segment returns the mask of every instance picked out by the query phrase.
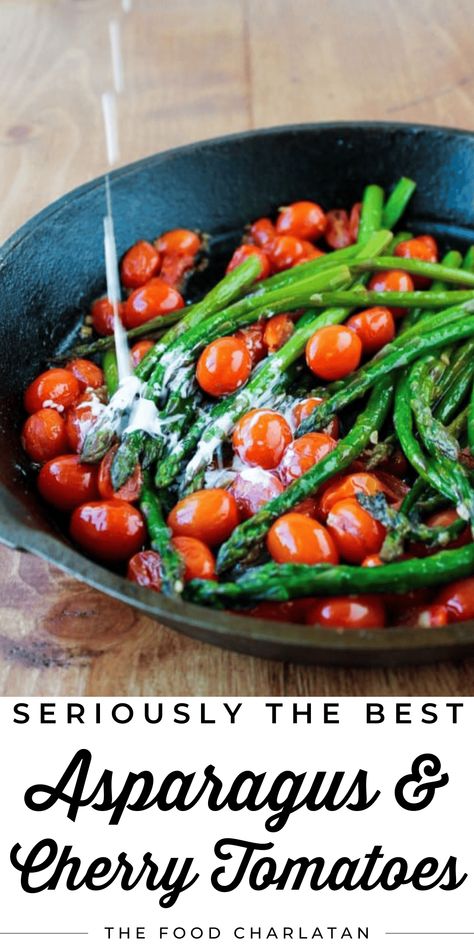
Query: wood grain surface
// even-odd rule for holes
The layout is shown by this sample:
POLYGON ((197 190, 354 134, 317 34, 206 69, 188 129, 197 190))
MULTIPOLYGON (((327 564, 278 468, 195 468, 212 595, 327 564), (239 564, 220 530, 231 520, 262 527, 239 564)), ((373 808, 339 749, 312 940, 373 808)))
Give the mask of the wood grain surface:
MULTIPOLYGON (((122 17, 127 86, 120 103, 122 164, 161 149, 228 132, 290 122, 347 119, 394 119, 472 128, 474 80, 474 6, 470 0, 194 0, 135 0, 131 14, 122 17)), ((4 695, 226 695, 468 695, 474 692, 474 662, 391 670, 307 668, 261 661, 192 642, 71 579, 36 558, 0 549, 0 692, 4 695)), ((110 17, 121 16, 121 0, 0 0, 0 240, 57 196, 106 170, 98 94, 111 84, 107 28, 110 17)))

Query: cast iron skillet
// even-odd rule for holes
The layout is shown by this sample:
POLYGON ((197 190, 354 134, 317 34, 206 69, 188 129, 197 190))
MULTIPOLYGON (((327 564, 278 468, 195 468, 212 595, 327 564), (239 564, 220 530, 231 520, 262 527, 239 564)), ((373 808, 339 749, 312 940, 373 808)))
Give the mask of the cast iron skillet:
MULTIPOLYGON (((19 441, 23 390, 58 346, 73 333, 89 302, 104 290, 102 218, 105 209, 102 178, 77 189, 41 212, 9 239, 0 252, 0 351, 3 357, 0 384, 0 540, 13 547, 35 553, 91 585, 198 639, 261 656, 307 662, 377 665, 427 661, 474 653, 474 622, 426 632, 405 628, 349 632, 260 621, 173 602, 136 586, 82 556, 62 534, 39 499, 27 473, 19 441)), ((460 247, 474 240, 474 134, 433 127, 380 123, 338 124, 281 127, 202 142, 144 159, 112 174, 118 250, 121 254, 138 237, 150 237, 173 226, 197 227, 217 237, 217 247, 227 252, 245 223, 295 199, 314 198, 326 207, 345 206, 358 199, 366 182, 377 182, 388 187, 403 173, 419 182, 408 220, 413 229, 438 234, 446 244, 460 247)))

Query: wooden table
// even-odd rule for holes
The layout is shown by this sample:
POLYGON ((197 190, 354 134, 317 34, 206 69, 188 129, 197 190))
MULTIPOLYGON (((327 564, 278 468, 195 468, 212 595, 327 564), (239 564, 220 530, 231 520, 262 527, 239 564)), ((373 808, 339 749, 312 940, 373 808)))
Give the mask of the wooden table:
MULTIPOLYGON (((135 0, 132 12, 122 18, 127 87, 120 101, 122 163, 171 146, 248 128, 293 122, 351 119, 406 120, 469 127, 473 122, 474 56, 472 0, 383 0, 202 0, 135 0)), ((0 692, 5 695, 189 695, 368 695, 465 695, 474 693, 474 662, 389 671, 307 668, 261 661, 192 642, 62 574, 34 557, 0 549, 0 692)), ((0 235, 2 239, 34 213, 67 190, 105 171, 99 93, 111 85, 107 26, 110 16, 122 16, 120 0, 2 0, 0 7, 0 235)))

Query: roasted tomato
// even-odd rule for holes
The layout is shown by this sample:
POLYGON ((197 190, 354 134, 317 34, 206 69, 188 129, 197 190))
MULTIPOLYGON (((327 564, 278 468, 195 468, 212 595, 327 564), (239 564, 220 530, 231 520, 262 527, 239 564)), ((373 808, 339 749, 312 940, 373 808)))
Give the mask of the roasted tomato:
POLYGON ((294 331, 294 322, 290 315, 286 313, 281 313, 268 319, 265 326, 264 335, 264 343, 268 352, 272 353, 278 351, 288 340, 292 335, 294 331))
POLYGON ((266 469, 275 469, 280 462, 287 447, 292 441, 292 431, 284 416, 271 410, 263 409, 254 409, 246 414, 238 421, 234 431, 232 441, 234 449, 244 463, 257 466, 266 469))
POLYGON ((104 457, 101 462, 98 471, 98 490, 101 497, 105 499, 117 499, 127 501, 130 503, 136 502, 139 498, 143 484, 143 477, 140 465, 137 464, 131 476, 122 487, 115 492, 111 480, 111 471, 113 460, 118 449, 118 445, 111 448, 104 457))
POLYGON ((377 306, 354 314, 345 325, 356 332, 362 344, 363 355, 372 355, 394 339, 396 330, 392 313, 387 307, 377 306))
POLYGON ((25 422, 22 431, 22 443, 25 451, 34 462, 42 463, 66 452, 69 446, 65 419, 56 409, 46 408, 38 411, 29 416, 25 422))
POLYGON ((293 512, 285 515, 276 520, 270 529, 267 538, 267 548, 270 555, 276 562, 281 563, 291 562, 312 565, 319 563, 328 563, 337 564, 339 559, 335 545, 328 531, 317 521, 300 513, 293 512))
POLYGON ((320 461, 331 451, 336 447, 336 441, 327 434, 318 432, 305 435, 295 440, 286 450, 279 467, 279 474, 285 486, 289 485, 292 481, 299 477, 320 461))
MULTIPOLYGON (((315 396, 310 396, 296 404, 293 409, 292 414, 295 428, 298 428, 305 419, 310 416, 313 412, 325 400, 315 396)), ((339 435, 339 423, 338 419, 335 415, 326 427, 324 431, 334 439, 337 439, 339 435)))
MULTIPOLYGON (((429 235, 422 235, 399 243, 396 247, 394 253, 397 257, 408 259, 415 259, 431 263, 436 263, 439 257, 437 244, 434 238, 429 235)), ((415 288, 421 289, 428 287, 431 281, 424 277, 412 274, 412 278, 415 288)))
POLYGON ((31 382, 25 392, 24 403, 26 411, 31 414, 43 408, 55 408, 61 411, 71 406, 77 399, 81 390, 80 384, 73 373, 65 369, 54 368, 44 372, 31 382))
POLYGON ((154 245, 147 241, 141 240, 136 243, 127 251, 122 259, 120 270, 121 282, 125 287, 133 289, 140 287, 157 275, 160 267, 160 254, 154 245))
POLYGON ((310 201, 299 201, 282 208, 276 222, 276 229, 279 234, 289 235, 302 239, 310 241, 317 241, 324 233, 326 225, 326 216, 320 205, 310 201))
POLYGON ((70 511, 84 502, 94 500, 99 496, 97 484, 97 469, 94 465, 82 463, 77 455, 62 455, 45 463, 38 476, 37 487, 42 496, 49 504, 63 511, 70 511))
POLYGON ((437 596, 435 600, 436 604, 446 606, 448 612, 449 622, 463 621, 473 619, 474 617, 474 577, 467 578, 455 581, 445 586, 437 596))
POLYGON ((123 315, 123 321, 127 330, 143 324, 158 316, 165 315, 180 309, 184 306, 184 301, 181 295, 174 287, 170 286, 159 277, 155 277, 147 283, 133 291, 125 303, 123 315))
POLYGON ((333 538, 341 558, 350 563, 361 564, 368 555, 380 552, 386 533, 385 528, 366 511, 361 506, 355 499, 349 497, 334 504, 331 508, 327 517, 327 527, 333 538))
POLYGON ((362 351, 362 346, 359 336, 349 327, 337 325, 332 325, 317 330, 309 340, 306 347, 306 361, 308 366, 313 373, 324 380, 330 381, 342 379, 356 369, 360 362, 362 351))
POLYGON ((79 383, 82 392, 88 388, 97 389, 103 386, 104 382, 104 376, 101 368, 90 360, 81 358, 77 358, 68 363, 65 368, 75 376, 79 383))
POLYGON ((239 388, 248 380, 252 367, 252 360, 245 342, 235 336, 225 336, 213 341, 204 349, 199 358, 196 371, 196 378, 201 388, 209 394, 216 397, 230 394, 239 388))
POLYGON ((212 547, 224 542, 230 535, 239 522, 238 510, 235 498, 228 491, 218 488, 197 491, 188 495, 178 502, 171 511, 168 518, 168 524, 174 536, 183 536, 194 537, 212 547))
POLYGON ((336 597, 321 599, 307 612, 307 624, 328 626, 346 629, 370 628, 384 626, 386 618, 383 602, 379 597, 371 596, 349 596, 345 597, 336 597))
POLYGON ((319 502, 319 509, 322 519, 325 521, 329 513, 336 503, 347 498, 356 498, 357 493, 362 493, 370 496, 384 491, 384 485, 375 475, 369 472, 356 472, 345 475, 333 479, 331 483, 323 492, 319 502))
POLYGON ((246 519, 252 516, 267 503, 279 495, 283 490, 283 486, 277 475, 258 467, 249 467, 240 471, 232 484, 230 491, 235 498, 241 519, 246 519))
MULTIPOLYGON (((411 292, 414 290, 414 283, 412 277, 406 272, 399 270, 392 270, 388 271, 380 271, 374 274, 369 281, 368 288, 377 292, 398 292, 396 293, 411 292)), ((406 309, 399 307, 389 307, 394 318, 398 318, 406 315, 406 309)))
POLYGON ((130 559, 144 545, 146 538, 146 527, 141 513, 127 502, 113 499, 84 503, 73 512, 70 524, 70 532, 73 540, 93 558, 106 561, 117 562, 130 559))
POLYGON ((257 279, 265 279, 271 274, 271 266, 269 257, 265 251, 258 247, 251 244, 243 244, 235 250, 225 272, 229 273, 242 263, 246 259, 251 256, 257 257, 260 262, 260 270, 257 279))

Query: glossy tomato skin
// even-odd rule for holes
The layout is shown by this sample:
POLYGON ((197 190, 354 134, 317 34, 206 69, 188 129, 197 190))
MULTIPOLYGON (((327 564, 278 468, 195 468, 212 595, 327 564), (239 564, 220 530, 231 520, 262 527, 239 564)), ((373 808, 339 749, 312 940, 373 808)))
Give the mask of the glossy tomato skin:
POLYGON ((146 529, 143 517, 139 510, 122 500, 102 500, 94 502, 85 503, 74 510, 70 523, 70 532, 73 540, 94 559, 110 562, 118 562, 129 560, 144 545, 146 538, 146 529))
POLYGON ((216 580, 215 563, 215 559, 213 554, 209 547, 198 538, 185 536, 176 536, 173 540, 173 544, 182 557, 184 565, 184 582, 188 582, 194 579, 212 580, 216 580))
POLYGON ((394 339, 396 331, 394 318, 391 311, 386 307, 376 306, 353 315, 345 324, 357 333, 362 345, 363 355, 372 355, 394 339))
POLYGON ((132 362, 133 367, 136 367, 143 359, 152 348, 153 348, 154 344, 153 340, 144 339, 139 341, 133 345, 130 351, 132 362))
POLYGON ((337 564, 339 559, 335 545, 328 531, 319 523, 315 520, 302 514, 293 512, 285 515, 276 520, 272 526, 267 536, 267 548, 270 555, 277 563, 301 563, 311 565, 319 563, 326 563, 337 564))
POLYGON ((363 471, 340 476, 334 479, 330 485, 325 489, 319 501, 319 510, 321 518, 325 521, 330 511, 335 504, 342 500, 349 498, 356 498, 357 493, 362 493, 370 496, 375 494, 384 490, 382 482, 372 473, 363 471))
POLYGON ((127 251, 122 259, 120 269, 121 281, 124 286, 130 289, 135 289, 145 284, 157 274, 159 270, 161 261, 160 254, 154 245, 144 239, 137 242, 127 251))
POLYGON ((143 477, 140 465, 136 465, 134 470, 130 477, 118 490, 114 490, 111 479, 111 470, 114 458, 118 449, 118 445, 114 445, 106 454, 99 465, 97 485, 100 496, 105 499, 115 499, 122 500, 132 503, 138 501, 143 484, 143 477))
POLYGON ((363 567, 371 568, 380 566, 384 565, 381 557, 377 554, 370 554, 364 558, 360 565, 363 567))
POLYGON ((252 367, 252 360, 245 342, 235 336, 226 336, 212 341, 202 352, 197 363, 196 374, 197 381, 201 388, 209 394, 216 397, 230 394, 238 389, 248 380, 252 367))
MULTIPOLYGON (((412 292, 414 289, 414 283, 411 275, 400 270, 391 270, 389 271, 380 271, 374 274, 369 281, 368 288, 377 292, 412 292)), ((394 318, 400 318, 406 314, 406 309, 401 307, 389 307, 394 318)))
POLYGON ((281 209, 280 213, 277 219, 276 226, 277 233, 285 235, 290 235, 304 240, 315 241, 319 239, 324 233, 326 225, 326 216, 320 205, 310 201, 298 201, 281 209))
POLYGON ((285 602, 277 602, 267 601, 259 603, 254 607, 239 614, 256 618, 274 622, 290 622, 297 623, 301 621, 301 608, 298 600, 290 600, 285 602))
POLYGON ((307 251, 304 242, 300 239, 291 235, 278 235, 270 248, 269 253, 271 264, 274 271, 281 272, 294 266, 305 259, 307 251))
POLYGON ((229 273, 246 260, 250 256, 259 258, 260 264, 260 271, 256 279, 261 280, 265 279, 271 274, 271 267, 270 260, 266 252, 262 249, 252 244, 243 244, 235 250, 231 259, 226 269, 226 273, 229 273))
POLYGON ((230 490, 236 501, 240 519, 247 519, 255 514, 267 503, 283 492, 283 485, 276 475, 262 468, 252 467, 241 470, 231 485, 230 490))
POLYGON ((286 450, 279 467, 279 476, 286 487, 294 480, 299 477, 320 461, 331 451, 336 447, 336 441, 328 434, 318 432, 304 435, 294 441, 286 450))
POLYGON ((200 250, 202 246, 202 239, 198 233, 184 228, 176 228, 161 235, 156 242, 156 247, 159 253, 166 254, 188 255, 195 256, 200 250))
MULTIPOLYGON (((400 242, 396 247, 394 253, 397 257, 408 259, 415 259, 431 263, 437 263, 439 256, 437 243, 433 237, 429 235, 422 235, 400 242)), ((412 278, 415 288, 420 289, 428 287, 431 281, 427 278, 412 274, 412 278)))
POLYGON ((32 414, 43 408, 55 408, 61 410, 70 407, 77 399, 80 393, 80 385, 73 373, 65 369, 48 369, 31 382, 25 392, 24 399, 24 405, 27 412, 32 414))
POLYGON ((334 325, 324 327, 316 331, 308 341, 305 352, 307 365, 314 374, 327 381, 332 381, 342 379, 356 369, 359 365, 362 353, 362 344, 357 334, 346 326, 334 325))
POLYGON ((37 483, 38 489, 43 499, 56 508, 63 511, 69 511, 87 501, 93 501, 98 497, 97 478, 97 469, 94 465, 82 463, 77 455, 62 455, 45 463, 39 473, 37 483))
POLYGON ((194 256, 190 255, 174 253, 163 254, 160 268, 159 277, 163 282, 181 292, 187 277, 195 267, 196 262, 194 256))
POLYGON ((72 450, 77 453, 81 452, 86 436, 90 428, 98 416, 102 404, 93 395, 87 394, 81 397, 68 411, 66 417, 66 428, 69 445, 72 450))
POLYGON ((235 333, 235 337, 243 341, 248 349, 253 367, 261 361, 268 354, 268 349, 264 340, 265 328, 265 321, 261 320, 244 329, 240 329, 235 333))
POLYGON ((268 470, 275 469, 280 462, 287 447, 292 441, 292 431, 284 416, 268 409, 253 409, 242 417, 237 423, 233 433, 232 441, 234 450, 244 463, 257 466, 268 470))
MULTIPOLYGON (((92 322, 94 330, 101 336, 112 335, 114 331, 114 313, 112 303, 106 298, 102 298, 95 301, 91 308, 92 322)), ((118 312, 121 319, 123 319, 124 313, 124 305, 121 301, 118 306, 118 312)))
POLYGON ((127 579, 141 586, 160 592, 162 584, 161 571, 161 559, 158 553, 152 550, 144 550, 134 554, 129 561, 127 569, 127 579))
POLYGON ((331 534, 342 559, 350 563, 359 564, 368 556, 379 552, 382 546, 386 532, 385 528, 377 521, 354 499, 349 497, 334 504, 329 511, 327 518, 327 528, 331 534))
MULTIPOLYGON (((304 420, 311 415, 316 408, 325 400, 315 396, 310 396, 296 404, 293 409, 292 414, 295 429, 299 427, 304 420)), ((339 436, 339 421, 336 415, 333 417, 324 430, 329 435, 336 440, 339 436)))
POLYGON ((383 627, 385 625, 386 617, 384 606, 380 598, 373 596, 349 596, 345 597, 333 597, 319 600, 307 613, 307 624, 352 629, 383 627))
POLYGON ((474 576, 469 578, 458 580, 451 583, 444 587, 434 600, 436 604, 446 606, 448 612, 449 622, 453 622, 470 620, 474 618, 474 576))
POLYGON ((346 211, 342 209, 335 209, 328 212, 326 219, 326 224, 324 236, 327 244, 333 249, 341 249, 350 245, 354 242, 350 232, 349 221, 349 217, 346 211))
POLYGON ((85 391, 87 388, 94 389, 98 389, 104 385, 104 376, 101 368, 90 360, 78 358, 68 363, 65 368, 73 374, 79 383, 81 391, 85 391))
POLYGON ((142 286, 133 291, 125 303, 123 315, 123 321, 127 330, 144 324, 155 317, 168 314, 184 307, 184 301, 180 293, 174 288, 158 277, 155 277, 142 286))
POLYGON ((257 246, 265 249, 269 248, 275 239, 276 235, 276 230, 272 222, 269 218, 260 218, 251 225, 249 229, 249 239, 257 246))
POLYGON ((432 604, 415 607, 407 611, 405 615, 398 616, 398 624, 405 624, 421 628, 432 628, 443 627, 449 624, 449 615, 447 607, 443 605, 432 604))
POLYGON ((352 241, 354 243, 357 241, 359 229, 361 212, 362 206, 361 202, 357 202, 352 206, 349 217, 349 230, 352 241))
POLYGON ((38 463, 43 463, 59 455, 67 452, 69 446, 65 420, 57 410, 50 408, 46 408, 34 413, 27 418, 23 426, 21 438, 24 450, 32 460, 38 463))
POLYGON ((282 313, 269 318, 266 323, 264 331, 264 343, 268 352, 272 353, 278 351, 288 340, 292 335, 294 331, 294 322, 290 315, 286 313, 282 313))
POLYGON ((220 488, 213 488, 197 491, 188 495, 178 502, 168 516, 168 525, 174 536, 184 536, 195 537, 211 547, 218 545, 226 540, 238 524, 239 520, 237 505, 235 499, 230 492, 220 488))

